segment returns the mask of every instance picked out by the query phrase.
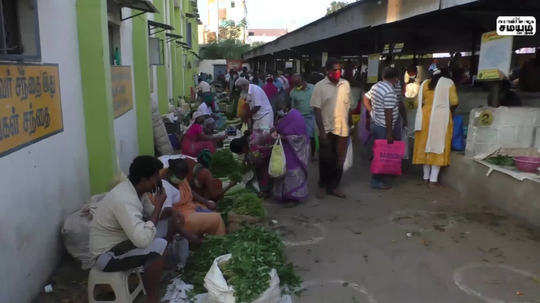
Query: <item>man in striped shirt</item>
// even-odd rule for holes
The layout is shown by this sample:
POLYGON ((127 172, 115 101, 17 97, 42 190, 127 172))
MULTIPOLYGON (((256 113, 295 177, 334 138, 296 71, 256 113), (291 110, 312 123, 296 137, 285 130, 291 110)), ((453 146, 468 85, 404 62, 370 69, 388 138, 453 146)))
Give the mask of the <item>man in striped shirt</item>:
MULTIPOLYGON (((371 129, 373 140, 382 139, 386 139, 390 145, 396 140, 400 139, 400 131, 398 126, 399 116, 399 100, 395 90, 395 86, 398 81, 398 74, 396 69, 391 67, 386 67, 383 73, 383 80, 373 85, 369 92, 364 95, 364 103, 371 116, 371 129)), ((373 175, 371 182, 372 188, 379 189, 389 189, 391 186, 384 182, 382 175, 373 175)))

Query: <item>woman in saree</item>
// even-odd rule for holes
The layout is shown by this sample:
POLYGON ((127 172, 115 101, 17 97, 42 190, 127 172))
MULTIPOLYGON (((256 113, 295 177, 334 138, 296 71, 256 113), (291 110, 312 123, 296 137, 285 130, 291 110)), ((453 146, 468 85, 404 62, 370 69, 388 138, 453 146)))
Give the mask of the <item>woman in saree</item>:
POLYGON ((223 235, 226 233, 225 226, 220 213, 214 212, 217 204, 213 201, 205 198, 192 191, 188 178, 189 172, 189 165, 185 159, 171 159, 169 162, 168 179, 170 183, 177 187, 180 192, 180 200, 173 204, 173 210, 181 213, 184 217, 185 222, 184 227, 186 231, 195 235, 201 239, 205 235, 223 235))
POLYGON ((281 117, 276 124, 276 130, 280 137, 284 151, 286 160, 286 172, 284 176, 274 180, 273 194, 276 199, 283 202, 290 201, 300 202, 308 197, 308 163, 310 151, 310 140, 307 131, 305 121, 300 111, 296 109, 291 109, 288 100, 280 100, 280 104, 278 104, 278 117, 281 117))
POLYGON ((266 131, 257 129, 254 129, 251 134, 247 133, 242 137, 231 141, 230 148, 233 153, 245 155, 244 162, 245 162, 254 167, 255 173, 259 186, 260 192, 260 196, 265 198, 271 196, 272 185, 272 181, 268 171, 269 161, 272 149, 275 139, 270 131, 266 131))
POLYGON ((224 188, 221 180, 213 177, 211 171, 209 170, 211 158, 211 153, 207 150, 203 150, 199 155, 196 161, 189 159, 185 159, 189 169, 187 178, 193 191, 203 198, 206 199, 217 202, 221 200, 226 192, 238 183, 233 182, 224 188))
POLYGON ((438 67, 431 71, 431 79, 424 81, 420 88, 418 96, 418 106, 415 124, 415 141, 413 159, 413 164, 419 164, 423 165, 424 174, 423 179, 425 183, 431 186, 435 185, 439 185, 438 178, 441 167, 448 166, 450 162, 451 143, 453 131, 453 125, 452 112, 459 104, 456 87, 453 81, 447 77, 438 67))
POLYGON ((209 150, 212 154, 216 149, 216 141, 225 139, 225 136, 218 136, 210 135, 206 134, 203 128, 203 124, 205 119, 209 117, 208 114, 198 110, 193 115, 193 123, 188 129, 182 140, 182 154, 193 157, 197 157, 200 152, 205 149, 209 150))

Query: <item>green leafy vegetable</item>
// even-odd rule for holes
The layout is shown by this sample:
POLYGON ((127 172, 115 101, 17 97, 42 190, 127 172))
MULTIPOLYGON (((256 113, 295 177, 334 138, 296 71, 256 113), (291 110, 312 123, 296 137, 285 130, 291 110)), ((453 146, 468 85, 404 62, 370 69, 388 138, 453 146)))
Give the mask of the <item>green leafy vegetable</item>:
POLYGON ((218 211, 224 214, 234 211, 236 214, 252 216, 262 218, 266 216, 266 211, 262 203, 262 199, 258 197, 255 193, 245 188, 236 190, 232 193, 227 193, 218 205, 218 211))
POLYGON ((247 215, 261 218, 265 216, 266 212, 262 204, 262 200, 256 194, 252 193, 243 193, 236 196, 236 198, 233 202, 233 209, 237 214, 242 215, 247 215))
POLYGON ((241 179, 242 174, 243 170, 242 164, 235 159, 232 152, 226 149, 215 151, 212 157, 210 165, 210 170, 215 178, 222 178, 229 177, 231 180, 236 179, 241 179))
POLYGON ((515 165, 514 160, 512 157, 507 156, 503 156, 499 155, 500 156, 494 156, 486 159, 485 161, 492 164, 496 165, 507 166, 513 166, 515 165))
POLYGON ((214 259, 224 254, 231 253, 232 257, 228 262, 219 264, 229 284, 233 286, 238 302, 250 302, 257 298, 269 287, 270 277, 269 273, 272 268, 276 269, 282 286, 287 286, 292 289, 298 288, 301 282, 300 278, 294 271, 292 264, 286 262, 283 243, 277 234, 262 227, 246 227, 235 233, 217 237, 211 237, 203 243, 200 249, 194 252, 188 262, 185 273, 187 280, 195 286, 195 292, 204 292, 203 283, 204 277, 211 266, 214 259))

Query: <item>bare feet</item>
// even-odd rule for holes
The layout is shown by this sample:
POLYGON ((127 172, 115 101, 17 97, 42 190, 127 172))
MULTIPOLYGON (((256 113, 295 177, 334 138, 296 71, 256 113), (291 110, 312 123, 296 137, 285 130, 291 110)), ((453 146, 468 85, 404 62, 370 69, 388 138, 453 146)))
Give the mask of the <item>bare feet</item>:
POLYGON ((346 197, 346 195, 338 190, 337 189, 335 190, 330 191, 327 193, 333 196, 337 197, 341 199, 345 199, 346 197))

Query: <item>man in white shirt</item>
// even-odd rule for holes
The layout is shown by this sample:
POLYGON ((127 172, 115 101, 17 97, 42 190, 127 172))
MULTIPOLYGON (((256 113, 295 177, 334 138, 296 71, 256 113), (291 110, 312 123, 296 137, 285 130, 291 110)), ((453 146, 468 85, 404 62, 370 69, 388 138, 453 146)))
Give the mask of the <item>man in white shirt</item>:
POLYGON ((90 226, 90 250, 96 261, 95 268, 106 272, 123 271, 141 266, 145 267, 143 282, 148 296, 146 302, 159 303, 159 285, 163 271, 164 263, 163 255, 167 246, 167 240, 156 237, 156 227, 160 218, 163 205, 167 197, 163 188, 159 172, 164 166, 159 160, 151 156, 140 156, 135 159, 129 168, 129 179, 119 184, 110 191, 99 205, 90 226), (151 193, 156 193, 151 199, 147 196, 151 193), (145 213, 149 219, 145 220, 145 213))
POLYGON ((349 135, 350 97, 350 86, 348 81, 341 78, 341 64, 335 59, 329 58, 326 65, 327 76, 316 84, 312 94, 310 103, 314 110, 317 124, 319 131, 319 192, 317 196, 320 199, 329 194, 341 198, 347 197, 341 192, 338 189, 343 172, 343 168, 348 147, 349 135))
POLYGON ((246 101, 250 108, 250 114, 252 122, 252 129, 257 130, 265 131, 269 131, 273 128, 274 116, 273 110, 269 100, 266 94, 263 89, 256 85, 250 84, 248 80, 243 78, 239 78, 236 82, 236 86, 243 90, 246 95, 246 101))

